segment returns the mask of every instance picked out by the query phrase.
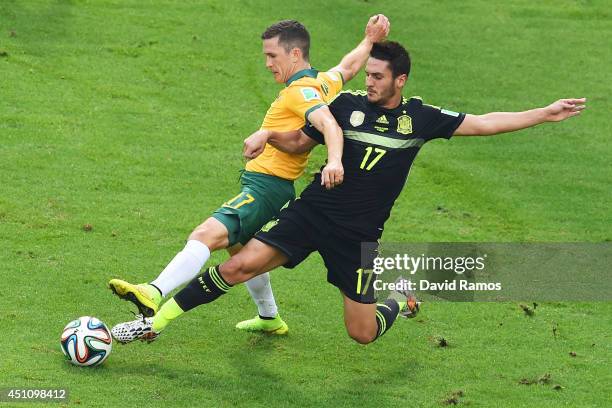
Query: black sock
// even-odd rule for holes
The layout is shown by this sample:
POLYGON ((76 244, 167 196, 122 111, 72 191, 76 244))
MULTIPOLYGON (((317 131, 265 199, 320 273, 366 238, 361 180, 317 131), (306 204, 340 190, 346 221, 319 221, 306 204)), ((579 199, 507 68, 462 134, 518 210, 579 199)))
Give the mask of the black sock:
POLYGON ((376 315, 376 320, 378 325, 378 329, 376 339, 380 337, 390 329, 399 313, 399 305, 397 301, 393 299, 386 299, 383 304, 378 304, 376 315))
POLYGON ((219 272, 218 266, 210 267, 201 275, 195 278, 191 281, 180 291, 174 297, 175 302, 180 306, 182 310, 187 311, 192 309, 202 304, 209 303, 215 300, 233 287, 224 280, 219 272))

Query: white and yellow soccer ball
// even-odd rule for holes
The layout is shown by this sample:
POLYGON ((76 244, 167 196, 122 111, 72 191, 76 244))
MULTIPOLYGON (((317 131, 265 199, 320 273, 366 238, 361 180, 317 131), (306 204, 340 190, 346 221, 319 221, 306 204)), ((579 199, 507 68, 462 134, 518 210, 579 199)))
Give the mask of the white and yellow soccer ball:
POLYGON ((79 366, 95 366, 100 364, 106 360, 110 354, 112 347, 112 337, 110 331, 104 323, 95 317, 83 316, 72 321, 65 326, 61 336, 61 348, 68 361, 73 364, 79 366))

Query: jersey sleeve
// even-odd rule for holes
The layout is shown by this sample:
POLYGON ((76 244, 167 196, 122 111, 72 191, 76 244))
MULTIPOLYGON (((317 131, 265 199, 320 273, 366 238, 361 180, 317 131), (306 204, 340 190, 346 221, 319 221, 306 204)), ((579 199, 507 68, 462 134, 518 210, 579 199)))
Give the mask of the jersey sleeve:
POLYGON ((319 91, 315 87, 303 86, 291 86, 287 91, 285 98, 285 104, 288 109, 297 115, 302 117, 307 121, 309 114, 315 110, 326 105, 319 91))
POLYGON ((325 144, 324 135, 309 122, 307 122, 305 126, 301 129, 306 135, 320 144, 325 144))
MULTIPOLYGON (((345 112, 350 111, 351 102, 345 93, 341 93, 334 98, 328 106, 332 115, 342 130, 346 129, 344 123, 345 112)), ((320 144, 325 144, 324 135, 313 125, 310 122, 306 121, 306 125, 301 129, 306 135, 320 144)))
POLYGON ((323 75, 325 82, 329 84, 328 99, 331 99, 341 92, 344 84, 344 79, 342 75, 339 71, 326 71, 323 75))
POLYGON ((451 111, 434 106, 425 104, 422 105, 422 110, 426 123, 423 133, 426 140, 430 140, 438 138, 444 138, 449 139, 464 120, 466 114, 451 111))

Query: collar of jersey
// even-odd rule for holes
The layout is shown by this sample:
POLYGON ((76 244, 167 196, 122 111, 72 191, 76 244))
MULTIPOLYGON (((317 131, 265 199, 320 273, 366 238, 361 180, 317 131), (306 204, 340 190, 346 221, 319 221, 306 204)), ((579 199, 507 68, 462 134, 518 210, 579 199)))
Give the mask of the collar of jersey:
POLYGON ((314 78, 318 77, 317 76, 318 72, 316 69, 310 68, 312 69, 307 69, 301 70, 297 72, 288 79, 286 83, 286 86, 288 86, 293 82, 301 78, 306 76, 314 78))
POLYGON ((402 109, 405 109, 405 105, 403 99, 402 99, 400 103, 397 107, 389 109, 390 108, 385 108, 375 104, 368 101, 366 96, 366 102, 370 107, 371 105, 372 109, 381 112, 393 112, 398 111, 402 109))

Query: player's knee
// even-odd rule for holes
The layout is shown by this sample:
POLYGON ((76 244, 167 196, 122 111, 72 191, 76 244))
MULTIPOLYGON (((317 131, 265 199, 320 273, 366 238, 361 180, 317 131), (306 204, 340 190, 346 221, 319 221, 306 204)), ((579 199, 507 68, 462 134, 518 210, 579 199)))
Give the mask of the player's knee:
POLYGON ((365 327, 360 327, 354 326, 356 327, 348 327, 347 332, 350 337, 358 343, 363 344, 368 344, 374 341, 376 337, 376 333, 369 329, 365 327))
POLYGON ((198 240, 204 244, 212 251, 227 247, 229 244, 227 230, 223 228, 219 228, 219 226, 208 220, 207 221, 195 228, 189 236, 188 240, 198 240))
POLYGON ((237 255, 231 258, 220 266, 220 270, 221 274, 226 282, 232 285, 244 282, 255 276, 255 269, 246 262, 245 257, 237 255))

